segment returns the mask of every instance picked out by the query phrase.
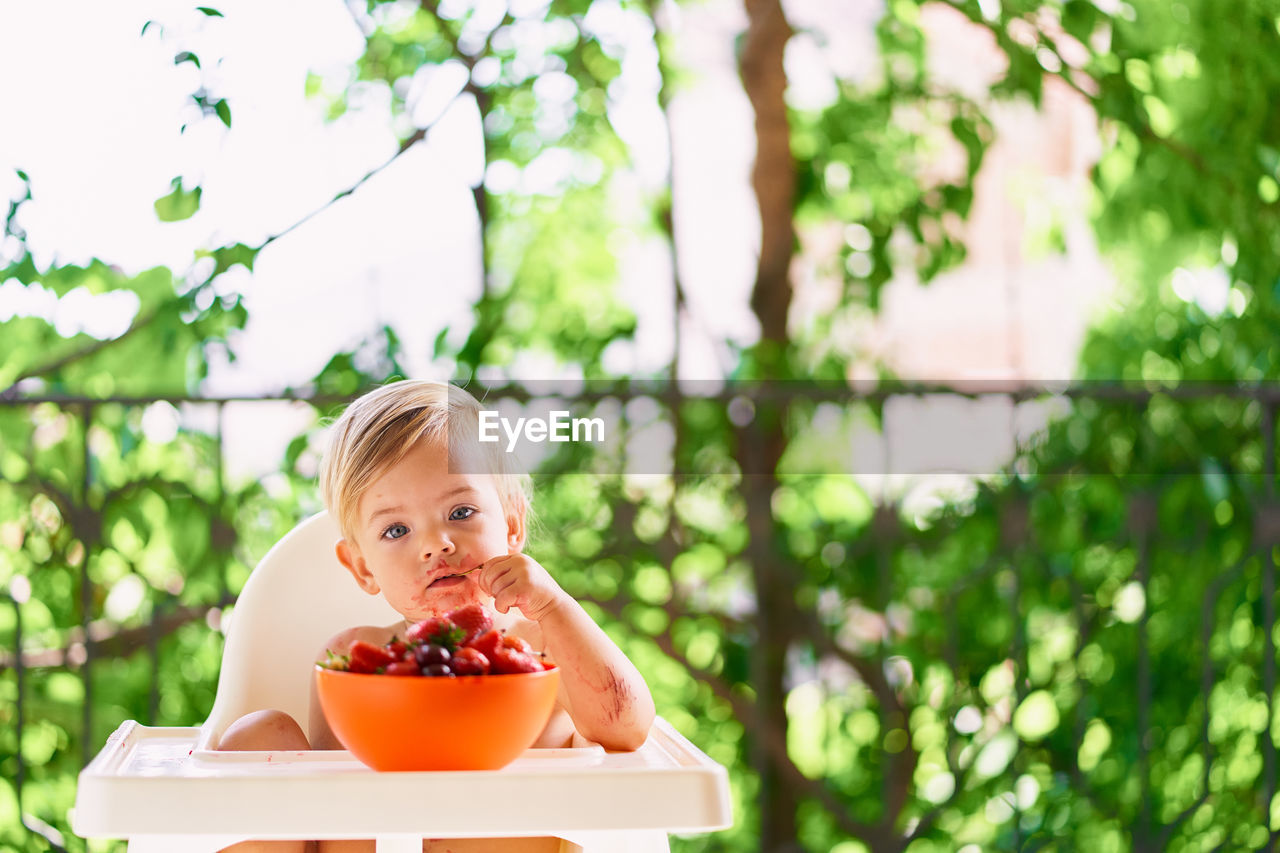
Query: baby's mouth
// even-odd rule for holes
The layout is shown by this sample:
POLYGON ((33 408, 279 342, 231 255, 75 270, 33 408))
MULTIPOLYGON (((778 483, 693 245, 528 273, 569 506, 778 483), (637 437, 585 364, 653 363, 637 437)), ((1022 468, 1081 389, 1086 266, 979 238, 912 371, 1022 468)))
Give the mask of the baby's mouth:
POLYGON ((452 585, 463 580, 465 576, 476 570, 478 566, 467 570, 440 576, 429 584, 429 588, 438 585, 452 585))

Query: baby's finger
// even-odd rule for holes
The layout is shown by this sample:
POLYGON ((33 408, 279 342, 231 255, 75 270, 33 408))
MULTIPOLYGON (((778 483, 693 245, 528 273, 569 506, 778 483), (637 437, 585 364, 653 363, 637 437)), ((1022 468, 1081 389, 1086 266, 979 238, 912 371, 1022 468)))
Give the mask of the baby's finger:
POLYGON ((492 579, 508 569, 504 562, 510 558, 506 555, 502 555, 492 558, 479 565, 477 573, 482 576, 486 576, 492 579))
POLYGON ((494 588, 495 582, 503 573, 502 569, 498 569, 499 561, 504 557, 497 557, 484 562, 478 568, 476 573, 477 581, 481 588, 486 594, 493 595, 495 592, 494 588))
POLYGON ((512 577, 509 573, 503 573, 490 584, 490 590, 489 594, 497 600, 501 598, 509 600, 511 596, 511 592, 516 583, 516 579, 512 577))
POLYGON ((508 587, 495 595, 494 606, 500 613, 506 614, 516 602, 516 596, 512 593, 508 587))

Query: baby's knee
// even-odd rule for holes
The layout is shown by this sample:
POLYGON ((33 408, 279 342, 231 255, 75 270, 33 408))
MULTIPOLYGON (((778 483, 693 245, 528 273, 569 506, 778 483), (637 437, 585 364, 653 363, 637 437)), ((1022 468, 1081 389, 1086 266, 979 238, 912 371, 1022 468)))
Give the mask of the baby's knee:
POLYGON ((306 736, 299 724, 288 714, 279 710, 270 709, 251 712, 233 722, 222 735, 217 749, 251 751, 274 750, 308 750, 310 746, 306 736))

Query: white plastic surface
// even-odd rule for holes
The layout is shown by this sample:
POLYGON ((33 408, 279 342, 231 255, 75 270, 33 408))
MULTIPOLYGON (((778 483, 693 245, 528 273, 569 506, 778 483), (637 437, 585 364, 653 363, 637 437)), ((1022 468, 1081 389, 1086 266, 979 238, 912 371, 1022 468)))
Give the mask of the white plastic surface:
POLYGON ((490 837, 548 835, 579 841, 609 842, 603 849, 656 849, 626 840, 631 834, 666 847, 666 832, 709 832, 731 825, 727 773, 660 718, 645 744, 633 753, 609 753, 597 747, 581 749, 531 749, 507 767, 497 771, 377 773, 344 751, 224 753, 211 760, 197 753, 198 728, 158 728, 125 722, 81 774, 72 826, 81 837, 136 838, 171 836, 202 836, 211 848, 245 838, 490 837))

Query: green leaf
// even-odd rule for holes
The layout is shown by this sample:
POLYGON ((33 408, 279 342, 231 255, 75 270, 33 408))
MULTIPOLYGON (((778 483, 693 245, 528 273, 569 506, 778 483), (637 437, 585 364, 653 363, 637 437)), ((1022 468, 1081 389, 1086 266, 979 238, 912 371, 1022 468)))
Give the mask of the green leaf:
POLYGON ((447 324, 437 335, 434 341, 433 348, 433 357, 438 358, 445 352, 447 343, 447 337, 451 328, 447 324))
POLYGON ((199 207, 202 190, 199 186, 189 191, 184 189, 180 178, 175 178, 172 183, 173 189, 171 193, 156 200, 154 206, 158 219, 163 222, 173 222, 187 219, 196 213, 199 207))
POLYGON ((251 271, 259 248, 247 246, 241 242, 233 245, 221 247, 210 252, 202 252, 197 254, 212 256, 216 261, 215 269, 210 278, 216 277, 238 263, 251 271))
POLYGON ((189 51, 183 51, 175 55, 174 60, 174 65, 176 66, 186 62, 192 62, 197 68, 201 68, 201 64, 199 58, 193 53, 189 51))
POLYGON ((1062 9, 1062 24, 1065 31, 1072 36, 1083 43, 1087 43, 1103 16, 1097 7, 1087 0, 1067 0, 1062 9))
POLYGON ((220 120, 230 129, 232 123, 230 107, 225 99, 219 99, 213 106, 216 113, 220 120))
POLYGON ((224 17, 223 13, 218 10, 211 7, 203 6, 198 6, 196 10, 207 16, 212 17, 224 17))
POLYGON ((294 469, 298 460, 308 447, 310 442, 308 435, 304 433, 296 437, 288 444, 285 454, 285 467, 288 469, 294 469))
POLYGON ((348 107, 346 98, 345 95, 335 98, 330 105, 326 112, 326 121, 331 122, 335 121, 346 113, 348 107))
POLYGON ((447 648, 451 653, 456 652, 462 641, 466 636, 466 631, 459 626, 451 625, 447 627, 442 627, 428 636, 427 641, 447 648))

